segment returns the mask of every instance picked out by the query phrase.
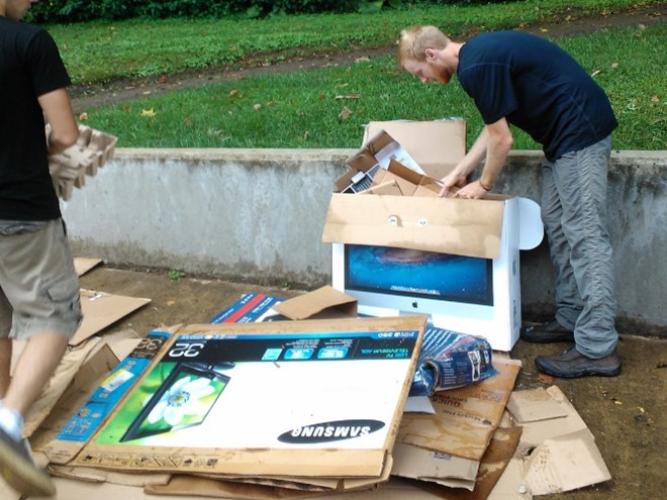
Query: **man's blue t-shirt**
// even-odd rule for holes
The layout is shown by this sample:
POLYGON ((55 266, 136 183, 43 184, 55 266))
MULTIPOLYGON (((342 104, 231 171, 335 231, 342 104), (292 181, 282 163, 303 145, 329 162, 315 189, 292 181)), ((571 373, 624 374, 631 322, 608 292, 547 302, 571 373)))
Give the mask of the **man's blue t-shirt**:
POLYGON ((557 46, 539 37, 527 33, 507 31, 481 34, 464 43, 459 53, 458 78, 464 89, 474 100, 486 124, 491 124, 504 117, 512 124, 524 130, 536 141, 542 144, 547 159, 554 161, 566 153, 582 149, 607 137, 616 128, 617 123, 606 94, 573 58, 557 46))

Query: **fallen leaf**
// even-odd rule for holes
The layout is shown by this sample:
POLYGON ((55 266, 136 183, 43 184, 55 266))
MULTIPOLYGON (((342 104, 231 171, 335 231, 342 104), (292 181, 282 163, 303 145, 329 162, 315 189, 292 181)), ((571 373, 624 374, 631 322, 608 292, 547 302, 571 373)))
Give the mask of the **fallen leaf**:
POLYGON ((651 101, 655 103, 661 102, 660 101, 660 100, 658 96, 655 95, 651 97, 651 101))
POLYGON ((168 300, 166 304, 169 306, 171 306, 175 304, 177 302, 173 300, 168 300))
POLYGON ((158 82, 162 84, 164 84, 168 82, 168 77, 167 75, 163 75, 159 78, 158 82))
POLYGON ((141 114, 142 117, 146 117, 151 118, 156 116, 156 112, 153 107, 148 109, 142 109, 141 114))
POLYGON ((338 116, 339 120, 343 121, 348 119, 352 112, 348 107, 344 106, 338 116))
POLYGON ((80 113, 79 117, 78 117, 80 121, 84 121, 88 119, 88 114, 85 112, 81 112, 83 113, 80 113))
POLYGON ((539 373, 537 378, 540 383, 548 385, 552 385, 555 381, 554 377, 551 376, 543 373, 539 373))
POLYGON ((361 94, 357 93, 352 93, 354 94, 341 95, 337 95, 336 94, 335 99, 339 100, 354 99, 359 99, 361 96, 361 94))
POLYGON ((258 103, 254 105, 253 108, 255 111, 259 111, 261 109, 262 105, 258 103))

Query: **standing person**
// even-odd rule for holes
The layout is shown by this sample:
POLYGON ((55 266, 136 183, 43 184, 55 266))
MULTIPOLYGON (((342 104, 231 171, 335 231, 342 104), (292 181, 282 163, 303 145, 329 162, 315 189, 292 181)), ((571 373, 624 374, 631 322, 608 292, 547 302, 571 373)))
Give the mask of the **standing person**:
POLYGON ((525 340, 535 342, 575 341, 575 345, 562 354, 536 357, 536 365, 542 371, 558 377, 572 378, 588 375, 617 376, 622 366, 616 352, 618 337, 614 324, 615 306, 612 251, 606 226, 606 196, 608 164, 611 146, 611 134, 618 124, 604 92, 572 57, 557 46, 537 36, 513 31, 480 34, 465 43, 453 42, 434 26, 415 26, 402 31, 399 46, 399 62, 404 69, 425 82, 447 84, 454 73, 481 113, 485 127, 468 153, 444 180, 443 194, 452 194, 464 198, 480 198, 490 191, 505 162, 513 143, 510 123, 524 130, 535 140, 542 144, 546 159, 543 164, 542 189, 542 215, 548 235, 551 257, 556 273, 556 315, 554 320, 539 327, 524 329, 522 336, 525 340), (483 161, 483 169, 478 180, 466 184, 466 177, 483 161))
POLYGON ((81 320, 78 279, 74 269, 56 194, 49 173, 47 156, 65 149, 76 141, 79 134, 66 88, 70 82, 54 41, 45 30, 19 22, 35 0, 0 0, 0 173, 0 399, 0 474, 15 489, 27 496, 46 496, 56 492, 48 474, 35 466, 23 434, 23 419, 61 360, 70 337, 76 332, 81 320), (10 380, 12 338, 27 341, 10 380), (45 117, 51 127, 49 138, 45 137, 45 117))

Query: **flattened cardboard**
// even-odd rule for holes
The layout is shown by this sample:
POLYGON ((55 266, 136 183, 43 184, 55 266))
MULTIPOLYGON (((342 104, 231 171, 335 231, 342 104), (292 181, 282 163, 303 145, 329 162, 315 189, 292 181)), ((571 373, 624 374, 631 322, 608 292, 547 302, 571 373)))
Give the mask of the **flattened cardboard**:
POLYGON ((79 348, 71 349, 66 352, 52 377, 42 391, 39 397, 31 407, 25 420, 24 435, 30 437, 34 431, 38 429, 42 423, 48 416, 57 402, 66 390, 79 371, 88 356, 95 348, 99 344, 99 339, 90 339, 92 340, 79 348))
POLYGON ((466 122, 461 119, 447 119, 445 120, 423 121, 396 120, 392 121, 375 121, 368 124, 365 130, 363 143, 366 144, 373 137, 383 130, 400 143, 429 176, 440 179, 449 173, 465 155, 466 135, 466 122))
POLYGON ((354 298, 337 290, 330 286, 325 286, 316 290, 279 303, 274 306, 274 309, 281 314, 292 320, 315 319, 324 319, 345 317, 350 318, 356 318, 357 314, 357 300, 354 298))
POLYGON ((436 415, 412 414, 405 414, 399 430, 399 442, 474 460, 481 460, 501 419, 521 365, 519 360, 504 360, 494 358, 493 365, 498 371, 497 375, 479 383, 458 389, 438 392, 431 398, 436 411, 436 415))
POLYGON ((381 195, 404 196, 396 180, 392 179, 385 182, 383 182, 376 185, 373 185, 369 188, 359 193, 360 194, 374 194, 381 195))
POLYGON ((558 493, 572 490, 610 480, 611 476, 595 443, 593 435, 587 429, 546 440, 533 451, 526 462, 525 482, 533 495, 542 495, 558 493))
POLYGON ((437 196, 442 188, 441 183, 437 180, 428 176, 417 173, 394 160, 390 160, 387 170, 381 170, 377 172, 373 180, 373 184, 376 185, 386 182, 394 181, 398 185, 402 195, 407 196, 425 196, 424 191, 428 191, 429 195, 437 196))
POLYGON ((52 464, 48 466, 48 470, 51 475, 56 477, 96 483, 107 483, 126 486, 143 487, 150 485, 164 485, 169 483, 172 475, 165 473, 132 473, 128 472, 124 473, 113 471, 90 468, 66 466, 52 464))
POLYGON ((493 259, 499 255, 502 230, 504 203, 491 200, 472 200, 447 198, 388 196, 367 196, 333 193, 326 216, 322 238, 323 242, 382 246, 403 248, 493 259))
POLYGON ((144 490, 148 494, 174 495, 179 497, 194 492, 198 495, 213 498, 218 498, 249 499, 247 500, 282 498, 288 499, 293 498, 310 498, 323 495, 320 491, 308 491, 284 488, 266 485, 243 483, 218 479, 199 478, 194 476, 174 475, 167 485, 147 485, 144 490))
POLYGON ((568 415, 568 411, 564 404, 554 398, 543 388, 539 388, 533 390, 517 391, 513 392, 508 403, 507 408, 517 423, 522 424, 529 422, 565 417, 568 415))
POLYGON ((31 444, 34 451, 44 452, 46 447, 55 437, 68 418, 81 406, 94 386, 95 381, 105 376, 118 361, 112 350, 105 344, 79 368, 69 386, 40 425, 35 431, 31 438, 31 444))
POLYGON ((149 303, 152 299, 144 298, 137 298, 118 295, 114 295, 96 291, 81 289, 81 301, 82 311, 84 318, 81 325, 75 334, 70 340, 69 344, 73 346, 78 345, 87 339, 126 316, 149 303))
MULTIPOLYGON (((587 429, 586 425, 576 410, 568 400, 564 393, 556 386, 551 386, 546 389, 546 393, 563 408, 567 413, 566 417, 557 416, 556 418, 545 420, 539 420, 521 423, 523 430, 520 447, 524 452, 537 446, 547 439, 569 434, 581 430, 587 429)), ((521 403, 526 401, 526 398, 520 398, 514 400, 513 410, 519 407, 521 403)), ((541 394, 540 390, 534 391, 534 393, 541 394)))
POLYGON ((74 263, 75 271, 79 277, 85 274, 102 263, 102 259, 98 258, 94 258, 74 257, 74 263))
MULTIPOLYGON (((270 343, 271 336, 283 337, 290 334, 299 339, 314 332, 340 333, 351 338, 386 339, 387 348, 397 342, 408 348, 404 356, 385 357, 385 349, 368 351, 368 355, 381 355, 383 359, 390 359, 389 363, 364 363, 364 380, 355 378, 356 390, 362 390, 364 381, 376 389, 379 381, 373 378, 373 373, 386 367, 396 371, 395 379, 389 381, 384 375, 381 382, 397 389, 395 394, 380 391, 384 397, 383 409, 369 399, 367 406, 377 412, 390 411, 391 417, 381 433, 359 434, 361 441, 324 443, 321 448, 294 446, 285 441, 278 447, 227 447, 211 441, 211 434, 206 432, 208 448, 193 448, 190 444, 177 447, 161 446, 137 446, 133 444, 103 444, 99 441, 107 427, 120 425, 114 419, 120 414, 128 416, 124 406, 133 396, 132 391, 73 464, 115 470, 145 470, 176 472, 287 476, 297 474, 304 477, 380 477, 386 465, 388 452, 393 446, 423 336, 425 317, 407 317, 276 322, 261 324, 194 325, 181 329, 167 348, 169 355, 176 358, 204 339, 221 340, 230 339, 259 338, 270 343), (382 445, 368 447, 367 442, 382 445)), ((261 433, 243 434, 232 426, 222 430, 239 442, 247 442, 247 437, 260 441, 261 433)), ((242 410, 244 415, 244 429, 249 423, 249 416, 262 419, 266 413, 242 410)), ((268 362, 263 364, 264 370, 285 370, 285 363, 268 362)), ((256 383, 279 382, 283 377, 252 377, 256 383)), ((339 412, 352 407, 337 399, 335 407, 339 412)), ((308 384, 320 386, 324 383, 317 377, 308 380, 308 384)), ((149 370, 135 388, 139 389, 144 380, 151 375, 149 370)), ((274 399, 284 394, 268 391, 274 399)), ((287 375, 301 371, 290 367, 287 375)), ((273 423, 277 415, 274 407, 271 413, 273 423)), ((289 405, 291 416, 298 406, 289 405)), ((339 395, 343 398, 350 392, 348 388, 339 395)), ((317 427, 317 422, 305 422, 308 426, 317 427)), ((307 412, 321 409, 314 404, 307 412)), ((303 366, 302 361, 297 361, 294 367, 303 366)), ((328 379, 330 384, 342 381, 328 379)), ((265 398, 256 404, 267 404, 265 398)), ((188 362, 197 361, 189 355, 188 362)), ((341 419, 345 421, 345 413, 340 413, 341 419)), ((215 423, 221 423, 216 413, 215 423)), ((349 375, 351 364, 344 373, 349 375)), ((223 412, 230 407, 222 405, 223 412)), ((300 424, 304 422, 295 422, 293 428, 300 424)), ((208 352, 201 346, 201 353, 208 352)), ((359 351, 363 358, 367 355, 359 351)))
POLYGON ((59 402, 49 418, 48 422, 40 428, 39 438, 33 445, 44 453, 53 464, 67 464, 77 455, 119 402, 122 395, 126 393, 141 373, 147 369, 154 357, 158 355, 174 327, 161 330, 153 330, 130 352, 122 352, 122 356, 113 354, 122 350, 111 346, 123 343, 125 339, 114 339, 81 369, 75 382, 59 402), (109 391, 103 388, 110 386, 109 391))
POLYGON ((480 465, 479 461, 454 456, 401 443, 397 443, 393 449, 394 462, 393 475, 403 477, 426 481, 430 481, 446 485, 451 485, 446 480, 456 480, 462 483, 461 487, 472 490, 480 465))
POLYGON ((515 453, 507 465, 501 476, 488 497, 489 500, 532 500, 533 496, 525 485, 523 474, 523 460, 515 453))
POLYGON ((54 482, 57 490, 56 495, 52 500, 85 500, 83 499, 109 500, 177 500, 203 500, 200 495, 190 493, 183 496, 177 497, 162 495, 148 495, 144 493, 144 489, 140 487, 125 486, 108 483, 98 483, 60 478, 54 478, 54 482))

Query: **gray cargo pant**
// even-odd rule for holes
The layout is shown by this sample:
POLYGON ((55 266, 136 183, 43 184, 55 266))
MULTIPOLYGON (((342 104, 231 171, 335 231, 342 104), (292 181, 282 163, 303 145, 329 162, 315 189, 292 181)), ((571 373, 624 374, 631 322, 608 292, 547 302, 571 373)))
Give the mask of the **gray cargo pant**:
POLYGON ((615 299, 612 251, 606 224, 606 198, 608 165, 611 147, 611 135, 595 144, 575 152, 568 153, 552 163, 547 161, 543 162, 542 216, 549 241, 551 258, 556 274, 556 319, 560 325, 574 331, 576 347, 580 353, 591 358, 601 358, 613 352, 618 342, 618 336, 614 324, 616 305, 615 299))

